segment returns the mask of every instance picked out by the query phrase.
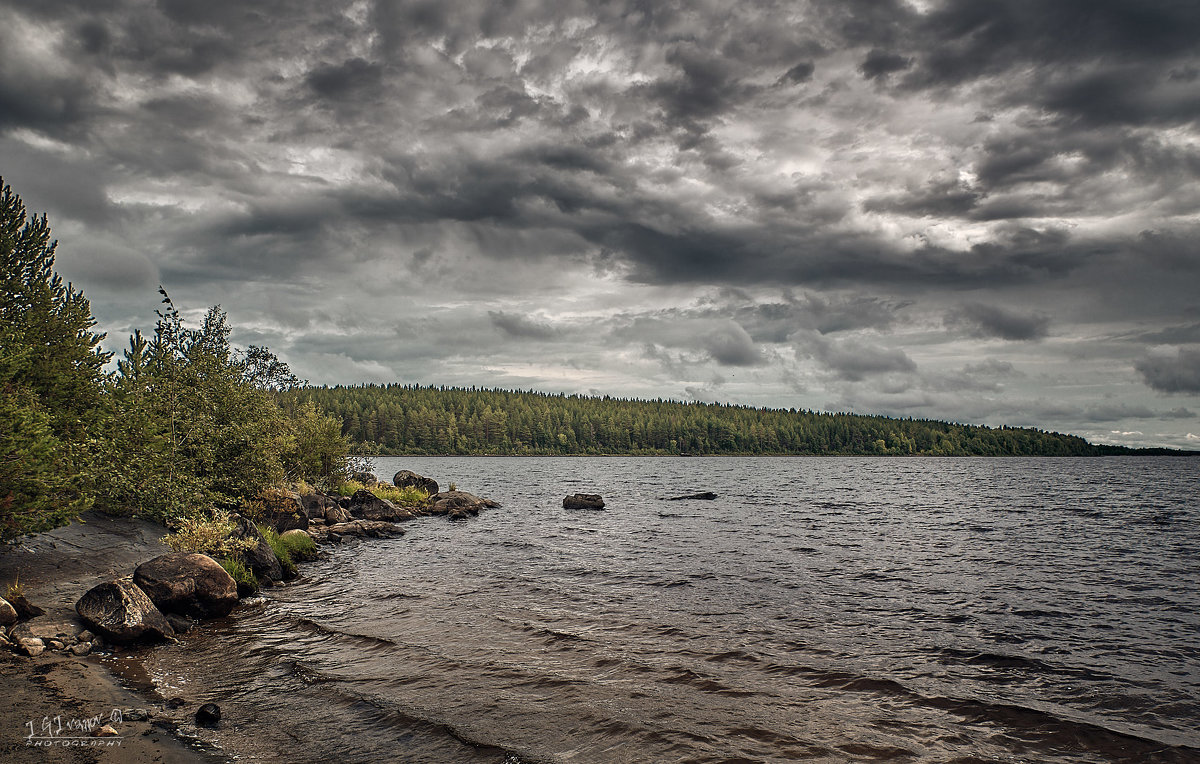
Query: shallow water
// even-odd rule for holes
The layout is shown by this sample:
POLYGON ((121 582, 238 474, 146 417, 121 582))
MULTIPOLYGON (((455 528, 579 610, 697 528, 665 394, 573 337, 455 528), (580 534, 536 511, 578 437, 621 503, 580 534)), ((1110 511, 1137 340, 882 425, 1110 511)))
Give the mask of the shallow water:
POLYGON ((407 536, 338 548, 329 559, 305 567, 304 579, 144 657, 161 694, 223 705, 222 729, 205 735, 246 760, 306 762, 399 760, 421 762, 1037 761, 1041 762, 1200 761, 1200 460, 1179 458, 1031 459, 707 458, 382 458, 376 467, 382 478, 403 467, 504 503, 467 522, 428 518, 406 523, 407 536), (563 510, 564 494, 600 492, 609 504, 604 512, 563 510), (665 497, 705 490, 719 494, 715 501, 662 501, 665 497))

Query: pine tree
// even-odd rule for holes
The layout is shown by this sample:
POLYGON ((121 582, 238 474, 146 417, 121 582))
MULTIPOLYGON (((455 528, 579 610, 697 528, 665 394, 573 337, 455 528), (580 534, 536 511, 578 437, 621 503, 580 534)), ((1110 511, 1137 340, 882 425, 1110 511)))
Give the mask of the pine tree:
POLYGON ((98 456, 91 430, 101 416, 103 367, 110 356, 98 348, 103 336, 91 331, 95 324, 88 300, 54 271, 55 242, 51 240, 46 216, 28 216, 21 198, 0 177, 0 328, 0 420, 0 540, 62 525, 90 505, 90 488, 98 456))

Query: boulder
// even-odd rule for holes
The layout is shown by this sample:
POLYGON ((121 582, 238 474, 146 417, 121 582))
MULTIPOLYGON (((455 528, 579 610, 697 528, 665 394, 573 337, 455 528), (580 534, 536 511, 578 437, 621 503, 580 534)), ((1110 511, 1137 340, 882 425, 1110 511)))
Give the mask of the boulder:
POLYGON ((410 487, 415 487, 420 489, 431 495, 439 493, 439 485, 435 480, 428 478, 407 470, 400 470, 393 477, 393 485, 399 488, 410 487))
POLYGON ((376 476, 370 472, 362 471, 360 472, 355 472, 351 474, 351 480, 367 486, 373 485, 380 482, 376 476))
POLYGON ((563 507, 567 509, 605 509, 605 503, 602 497, 596 494, 587 494, 578 493, 565 497, 563 501, 563 507))
POLYGON ((438 493, 430 497, 428 510, 430 514, 441 515, 450 515, 455 519, 477 515, 482 508, 497 508, 501 505, 495 501, 479 497, 469 493, 460 491, 448 491, 438 493))
POLYGON ((320 493, 301 495, 301 502, 305 512, 310 521, 318 518, 324 519, 325 515, 329 508, 339 506, 336 499, 320 493))
POLYGON ((281 565, 270 545, 252 522, 243 517, 238 517, 236 530, 231 534, 232 538, 253 540, 256 544, 248 550, 241 553, 241 558, 243 562, 260 581, 268 583, 283 580, 283 570, 281 565))
POLYGON ((389 501, 380 498, 367 489, 361 489, 352 494, 349 512, 354 517, 360 519, 393 522, 400 520, 410 519, 416 515, 409 509, 402 507, 398 507, 389 501))
POLYGON ((174 631, 164 616, 145 593, 131 581, 124 579, 101 584, 88 591, 76 604, 76 612, 89 627, 112 642, 125 643, 146 639, 173 639, 174 631))
POLYGON ((257 500, 263 505, 261 522, 273 528, 280 533, 292 529, 306 529, 308 525, 308 515, 300 495, 296 492, 288 490, 275 489, 261 493, 257 500))
POLYGON ((15 623, 18 619, 18 614, 15 608, 7 600, 0 598, 0 627, 6 627, 15 623))
POLYGON ((717 498, 717 494, 712 492, 703 492, 698 493, 667 498, 668 501, 691 500, 714 500, 717 498))
POLYGON ((155 558, 136 567, 133 578, 134 583, 143 590, 161 611, 199 618, 210 618, 228 615, 238 601, 236 581, 213 558, 202 554, 183 552, 173 552, 155 558))

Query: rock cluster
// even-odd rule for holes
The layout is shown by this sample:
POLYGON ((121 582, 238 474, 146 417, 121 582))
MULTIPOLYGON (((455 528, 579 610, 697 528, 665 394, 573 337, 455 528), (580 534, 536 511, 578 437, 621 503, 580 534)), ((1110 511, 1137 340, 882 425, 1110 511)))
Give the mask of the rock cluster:
MULTIPOLYGON (((17 592, 0 601, 0 645, 34 657, 49 649, 82 656, 109 643, 170 640, 191 628, 195 620, 226 616, 254 588, 239 583, 211 556, 186 552, 172 552, 141 563, 130 576, 104 582, 84 593, 74 608, 84 628, 75 623, 29 622, 44 613, 17 592)), ((360 490, 347 497, 277 491, 258 497, 260 523, 274 528, 284 538, 305 535, 322 544, 358 539, 398 537, 405 533, 396 522, 432 515, 443 515, 455 520, 476 516, 482 509, 500 507, 497 502, 460 491, 438 492, 438 482, 402 469, 393 479, 395 486, 415 486, 432 493, 424 503, 401 506, 376 496, 369 490, 360 490)), ((282 581, 288 574, 256 523, 245 517, 235 515, 236 527, 231 537, 244 543, 239 558, 262 585, 282 581)), ((354 476, 365 485, 380 485, 373 475, 368 473, 354 476)))

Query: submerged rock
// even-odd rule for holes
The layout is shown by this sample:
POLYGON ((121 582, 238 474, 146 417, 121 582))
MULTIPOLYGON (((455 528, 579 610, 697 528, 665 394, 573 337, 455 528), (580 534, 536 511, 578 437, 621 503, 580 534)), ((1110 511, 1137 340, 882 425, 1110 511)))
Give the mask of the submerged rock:
POLYGON ((383 521, 361 520, 354 520, 349 522, 337 524, 320 529, 314 535, 318 541, 340 541, 344 536, 355 537, 386 538, 404 535, 404 531, 392 523, 383 521))
POLYGON ((113 580, 99 585, 86 592, 76 605, 76 612, 89 627, 113 642, 126 643, 146 639, 173 639, 174 632, 168 621, 145 593, 132 580, 113 580))
POLYGON ((447 515, 454 519, 460 519, 470 516, 476 516, 483 508, 498 508, 502 506, 497 502, 460 491, 449 491, 435 494, 429 498, 428 512, 437 515, 447 515))
POLYGON ((173 552, 153 559, 138 566, 132 579, 147 595, 161 611, 203 619, 228 615, 238 602, 237 585, 234 579, 212 558, 202 554, 182 552, 173 552))
POLYGON ((411 487, 415 487, 420 489, 431 495, 439 493, 439 484, 434 480, 430 478, 422 476, 409 470, 400 470, 394 475, 392 483, 398 488, 411 487))
POLYGON ((714 500, 717 498, 717 494, 712 492, 701 492, 687 495, 672 497, 665 499, 669 501, 690 500, 714 500))
POLYGON ((599 510, 605 508, 605 502, 601 495, 593 494, 587 494, 578 493, 565 497, 563 501, 563 507, 567 509, 594 509, 599 510))

